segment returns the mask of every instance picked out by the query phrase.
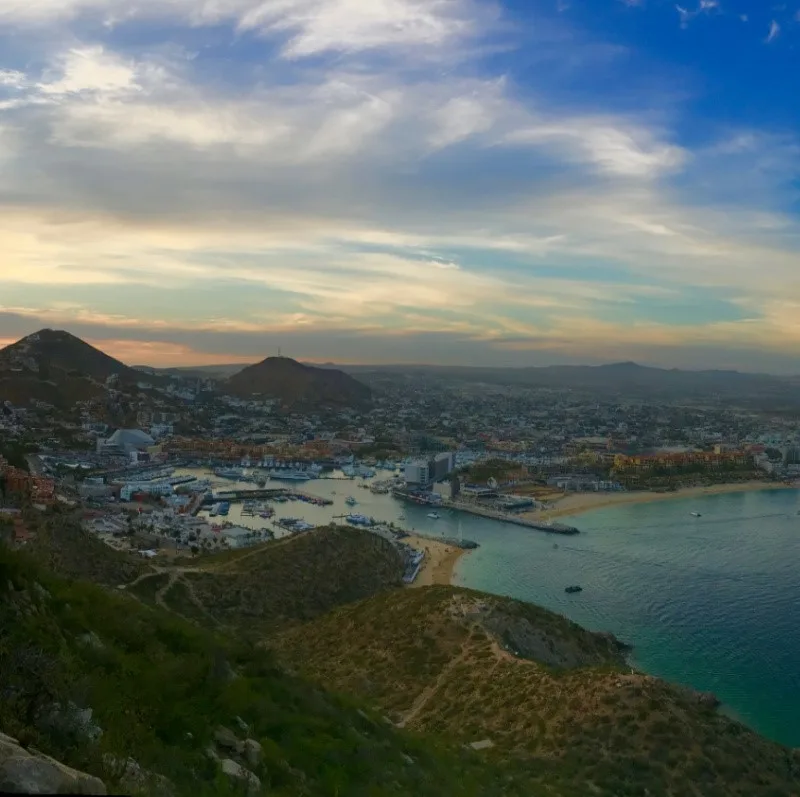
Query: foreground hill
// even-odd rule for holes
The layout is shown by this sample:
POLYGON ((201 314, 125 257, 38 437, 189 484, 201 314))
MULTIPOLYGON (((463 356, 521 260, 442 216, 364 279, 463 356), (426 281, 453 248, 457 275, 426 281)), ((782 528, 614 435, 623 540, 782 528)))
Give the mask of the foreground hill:
POLYGON ((249 366, 232 375, 221 384, 225 392, 243 398, 258 396, 279 400, 283 405, 291 407, 356 407, 368 404, 371 397, 370 389, 352 377, 339 370, 312 367, 284 357, 271 357, 257 364, 249 366))
POLYGON ((717 713, 713 699, 634 672, 625 665, 622 646, 607 636, 592 634, 547 611, 524 603, 457 588, 434 587, 394 592, 334 611, 271 642, 284 659, 312 678, 333 688, 361 695, 401 725, 467 743, 489 739, 493 758, 515 763, 551 794, 650 795, 714 797, 799 795, 800 755, 755 735, 741 725, 717 713))
POLYGON ((16 404, 27 404, 32 398, 68 408, 76 402, 101 396, 105 391, 106 380, 114 375, 122 385, 132 385, 142 378, 141 374, 66 331, 44 329, 0 350, 0 397, 16 404))
POLYGON ((109 792, 143 796, 296 795, 475 797, 537 794, 505 767, 484 764, 476 755, 453 749, 435 739, 406 735, 357 702, 340 698, 278 668, 268 653, 191 625, 160 609, 143 606, 131 598, 81 581, 63 581, 0 545, 0 732, 19 740, 21 747, 0 736, 0 790, 31 793, 32 783, 51 793, 104 793, 91 778, 54 780, 53 769, 33 748, 104 782, 109 792))
POLYGON ((156 601, 185 618, 218 625, 250 636, 261 634, 314 618, 340 605, 365 598, 400 585, 403 571, 403 563, 395 548, 384 539, 363 530, 333 527, 296 537, 275 541, 256 548, 200 559, 197 563, 164 570, 140 577, 129 588, 142 599, 156 601))

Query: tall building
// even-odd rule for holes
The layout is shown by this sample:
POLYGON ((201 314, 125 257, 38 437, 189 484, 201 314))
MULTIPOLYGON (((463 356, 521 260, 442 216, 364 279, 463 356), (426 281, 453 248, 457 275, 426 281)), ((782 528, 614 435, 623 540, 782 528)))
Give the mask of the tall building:
POLYGON ((451 452, 437 454, 430 459, 420 459, 405 466, 404 476, 408 489, 428 489, 435 483, 447 478, 453 471, 455 467, 455 454, 451 452))

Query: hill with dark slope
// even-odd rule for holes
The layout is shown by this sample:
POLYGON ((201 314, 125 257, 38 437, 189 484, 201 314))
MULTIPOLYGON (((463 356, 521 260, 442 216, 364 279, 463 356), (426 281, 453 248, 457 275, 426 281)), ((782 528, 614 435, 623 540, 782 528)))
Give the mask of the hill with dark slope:
POLYGON ((143 375, 71 334, 64 331, 44 329, 0 350, 0 396, 16 404, 26 404, 33 398, 60 406, 66 406, 102 395, 105 391, 106 379, 115 374, 121 384, 131 385, 142 379, 143 375))
POLYGON ((231 376, 222 383, 221 389, 230 394, 243 398, 258 396, 279 400, 286 407, 355 407, 367 405, 371 399, 370 389, 352 377, 339 370, 318 368, 302 364, 289 358, 271 357, 257 364, 249 366, 231 376))
POLYGON ((192 564, 142 578, 130 589, 142 599, 155 601, 188 619, 213 624, 252 636, 266 633, 312 619, 340 605, 362 599, 401 585, 403 563, 395 548, 383 538, 359 529, 332 527, 304 535, 275 541, 255 548, 203 558, 192 564))
MULTIPOLYGON (((337 696, 281 669, 267 652, 189 624, 160 609, 145 607, 130 597, 83 582, 58 579, 19 554, 0 547, 0 733, 12 736, 41 761, 34 749, 102 780, 110 793, 152 797, 263 795, 278 797, 352 796, 421 797, 537 797, 545 793, 534 791, 507 766, 491 764, 439 740, 397 730, 364 704, 337 696)), ((40 765, 22 773, 8 757, 8 740, 0 736, 0 788, 6 790, 50 774, 40 765)))
POLYGON ((713 699, 631 670, 624 662, 623 648, 611 637, 593 634, 542 608, 451 586, 415 590, 396 591, 341 608, 270 641, 281 658, 321 684, 361 696, 404 727, 467 743, 488 739, 493 743, 492 758, 513 764, 548 793, 620 796, 644 795, 671 797, 787 797, 800 794, 800 754, 764 739, 716 711, 713 699))

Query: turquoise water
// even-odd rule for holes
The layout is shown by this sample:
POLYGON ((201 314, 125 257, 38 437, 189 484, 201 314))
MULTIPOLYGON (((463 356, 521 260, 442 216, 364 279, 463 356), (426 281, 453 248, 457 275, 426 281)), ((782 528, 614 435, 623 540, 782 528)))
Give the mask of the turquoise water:
POLYGON ((586 534, 561 540, 504 525, 502 533, 471 527, 469 536, 480 542, 482 547, 459 562, 454 583, 531 601, 559 612, 593 630, 608 630, 634 646, 633 663, 646 672, 702 690, 713 691, 723 702, 726 711, 767 736, 790 746, 800 745, 800 493, 793 490, 771 490, 608 508, 581 515, 573 520, 586 534), (564 594, 565 585, 580 584, 585 590, 577 595, 564 594))
MULTIPOLYGON (((457 536, 460 525, 465 537, 479 542, 481 547, 461 558, 454 577, 457 584, 533 602, 563 614, 589 629, 610 631, 634 647, 633 664, 647 672, 701 690, 713 691, 723 702, 725 710, 766 736, 791 746, 800 746, 800 514, 800 490, 776 490, 711 496, 608 508, 577 516, 573 521, 584 533, 575 537, 562 537, 458 513, 443 512, 440 521, 427 518, 428 509, 400 502, 388 495, 374 495, 354 481, 316 480, 296 486, 301 490, 335 499, 334 507, 322 508, 299 503, 275 505, 278 517, 297 516, 320 525, 352 511, 432 535, 457 536), (584 592, 567 596, 564 587, 580 583, 584 592), (352 494, 360 503, 351 509, 344 502, 352 494)), ((270 523, 254 518, 241 518, 245 526, 271 527, 270 523)), ((241 505, 233 505, 229 521, 238 522, 241 505)))

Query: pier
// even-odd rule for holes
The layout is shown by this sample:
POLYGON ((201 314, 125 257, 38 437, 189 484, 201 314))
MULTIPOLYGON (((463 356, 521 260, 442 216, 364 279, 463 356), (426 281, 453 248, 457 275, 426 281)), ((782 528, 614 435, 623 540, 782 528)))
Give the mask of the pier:
POLYGON ((575 527, 560 523, 535 520, 521 517, 517 515, 462 502, 453 502, 445 506, 456 511, 461 511, 481 517, 508 523, 545 532, 566 535, 575 535, 581 532, 575 527))

